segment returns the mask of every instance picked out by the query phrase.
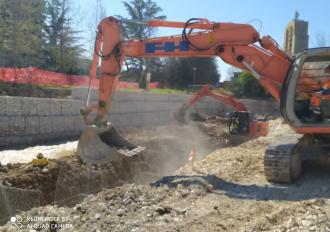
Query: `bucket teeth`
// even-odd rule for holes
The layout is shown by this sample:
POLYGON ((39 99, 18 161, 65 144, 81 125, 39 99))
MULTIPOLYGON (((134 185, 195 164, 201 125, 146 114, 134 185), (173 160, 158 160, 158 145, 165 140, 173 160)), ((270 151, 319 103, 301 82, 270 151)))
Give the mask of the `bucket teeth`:
POLYGON ((123 157, 122 150, 126 150, 126 153, 131 153, 135 155, 139 153, 145 149, 138 147, 128 141, 119 134, 114 127, 113 128, 110 123, 106 128, 100 128, 93 126, 87 126, 81 135, 79 140, 78 147, 78 157, 84 162, 94 164, 103 164, 114 161, 121 161, 123 157))

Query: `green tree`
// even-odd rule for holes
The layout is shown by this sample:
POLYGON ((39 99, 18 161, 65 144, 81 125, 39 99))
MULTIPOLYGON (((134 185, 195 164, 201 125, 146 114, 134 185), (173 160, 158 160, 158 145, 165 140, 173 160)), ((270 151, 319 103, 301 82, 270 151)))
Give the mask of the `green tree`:
POLYGON ((43 61, 42 52, 44 41, 43 31, 44 23, 44 0, 32 0, 28 1, 22 0, 0 0, 0 54, 0 65, 10 67, 42 66, 43 61))
POLYGON ((239 74, 237 78, 233 78, 231 84, 230 91, 233 92, 236 97, 243 98, 270 98, 270 96, 266 90, 260 85, 258 80, 249 72, 245 71, 244 71, 239 74))
POLYGON ((79 63, 81 55, 84 51, 81 44, 78 43, 80 37, 78 37, 79 31, 74 30, 73 21, 73 17, 72 13, 73 9, 73 3, 69 0, 46 0, 46 24, 45 28, 46 36, 47 41, 45 51, 46 57, 46 61, 45 68, 55 71, 73 74, 79 73, 79 63))
POLYGON ((168 77, 168 81, 167 82, 170 87, 183 88, 193 84, 198 85, 207 84, 205 83, 211 84, 215 84, 219 82, 219 78, 220 76, 218 72, 216 63, 214 58, 177 58, 173 59, 168 59, 165 69, 168 77))
MULTIPOLYGON (((123 0, 123 3, 130 17, 125 18, 121 16, 117 16, 118 18, 123 19, 135 20, 166 19, 166 15, 159 15, 162 10, 153 0, 132 0, 128 2, 123 0)), ((157 71, 156 68, 159 64, 159 59, 138 59, 130 58, 126 60, 127 66, 134 75, 137 75, 141 83, 143 82, 144 74, 145 74, 144 70, 153 71, 157 71)), ((155 32, 156 28, 140 24, 126 23, 121 24, 123 35, 125 39, 139 39, 148 38, 152 36, 155 32)))

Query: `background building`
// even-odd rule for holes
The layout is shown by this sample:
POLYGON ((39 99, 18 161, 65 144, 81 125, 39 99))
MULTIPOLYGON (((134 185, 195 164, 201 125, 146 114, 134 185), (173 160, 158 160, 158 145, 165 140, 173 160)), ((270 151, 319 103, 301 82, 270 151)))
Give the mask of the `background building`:
POLYGON ((287 54, 292 56, 308 48, 308 42, 309 38, 308 33, 308 22, 306 21, 300 20, 298 19, 299 15, 297 11, 295 14, 295 18, 291 21, 288 24, 285 31, 284 48, 287 53, 287 54))

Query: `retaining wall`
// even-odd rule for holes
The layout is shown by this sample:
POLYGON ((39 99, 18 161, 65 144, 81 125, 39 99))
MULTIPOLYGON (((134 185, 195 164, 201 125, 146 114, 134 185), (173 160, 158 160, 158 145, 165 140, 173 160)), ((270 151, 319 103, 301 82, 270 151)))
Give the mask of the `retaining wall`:
MULTIPOLYGON (((4 96, 0 97, 0 148, 21 145, 27 145, 43 143, 50 141, 70 139, 77 139, 84 126, 80 112, 87 90, 79 88, 72 91, 72 99, 56 99, 38 98, 12 97, 4 96)), ((191 95, 157 94, 147 93, 123 92, 117 91, 114 97, 112 108, 110 114, 111 121, 117 128, 149 126, 156 125, 165 125, 172 121, 172 113, 190 99, 191 95)), ((193 110, 201 113, 214 114, 224 113, 233 109, 207 97, 197 104, 193 110)), ((269 113, 278 114, 277 103, 252 100, 243 100, 252 113, 269 113)), ((93 90, 91 99, 95 104, 97 92, 93 90)))

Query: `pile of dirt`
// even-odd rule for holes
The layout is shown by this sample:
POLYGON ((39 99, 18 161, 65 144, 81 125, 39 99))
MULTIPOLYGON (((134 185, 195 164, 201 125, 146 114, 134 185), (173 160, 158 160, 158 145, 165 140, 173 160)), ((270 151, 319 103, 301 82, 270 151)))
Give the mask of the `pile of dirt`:
POLYGON ((233 145, 233 141, 230 140, 234 138, 230 136, 228 129, 228 119, 223 117, 217 116, 213 116, 199 115, 202 117, 200 121, 199 122, 195 122, 195 125, 199 127, 202 131, 208 135, 212 141, 223 144, 223 146, 229 146, 233 145))
MULTIPOLYGON (((26 229, 28 225, 42 223, 26 221, 32 216, 38 216, 44 218, 50 218, 63 217, 65 221, 57 220, 59 226, 68 226, 67 231, 248 231, 326 231, 330 229, 330 181, 329 166, 325 164, 309 163, 304 164, 304 174, 295 182, 289 185, 280 185, 267 182, 264 176, 263 165, 263 154, 267 145, 276 140, 277 136, 292 133, 288 126, 281 124, 281 120, 275 120, 270 123, 271 128, 269 136, 253 140, 234 147, 228 147, 217 150, 205 156, 198 157, 197 161, 186 165, 171 174, 152 182, 149 186, 145 185, 127 184, 87 196, 84 200, 73 207, 47 206, 32 209, 19 215, 23 220, 26 229)), ((131 137, 139 137, 139 142, 149 143, 141 134, 132 132, 131 137)), ((187 148, 193 143, 193 131, 188 131, 187 148)), ((15 231, 10 222, 0 229, 4 231, 15 231)), ((167 146, 162 148, 165 142, 157 145, 157 149, 172 152, 167 146)), ((152 130, 143 132, 152 138, 152 130)), ((185 136, 177 132, 179 137, 185 136)), ((159 160, 165 162, 166 158, 159 160)))
MULTIPOLYGON (((86 195, 99 192, 103 189, 112 188, 127 183, 134 183, 147 184, 173 172, 180 167, 186 164, 193 146, 195 145, 197 157, 201 157, 217 148, 222 147, 224 144, 215 142, 200 129, 190 125, 171 125, 166 126, 138 129, 132 129, 121 131, 123 135, 132 142, 148 148, 136 157, 124 156, 123 160, 118 162, 114 162, 104 165, 91 165, 82 163, 77 157, 75 153, 69 153, 67 149, 67 143, 57 148, 61 148, 58 155, 59 159, 49 159, 49 164, 45 167, 35 167, 30 163, 13 163, 9 162, 5 165, 0 165, 0 178, 4 187, 22 190, 38 190, 41 194, 40 204, 34 206, 56 203, 62 205, 71 206, 82 200, 86 195)), ((39 146, 40 150, 36 147, 32 149, 26 149, 22 154, 31 151, 35 152, 35 155, 29 154, 31 158, 44 150, 48 157, 49 147, 43 146, 39 146)), ((11 207, 13 211, 20 210, 19 204, 11 207)), ((54 150, 54 146, 51 146, 51 150, 54 150)), ((55 154, 50 157, 56 157, 55 154)))

